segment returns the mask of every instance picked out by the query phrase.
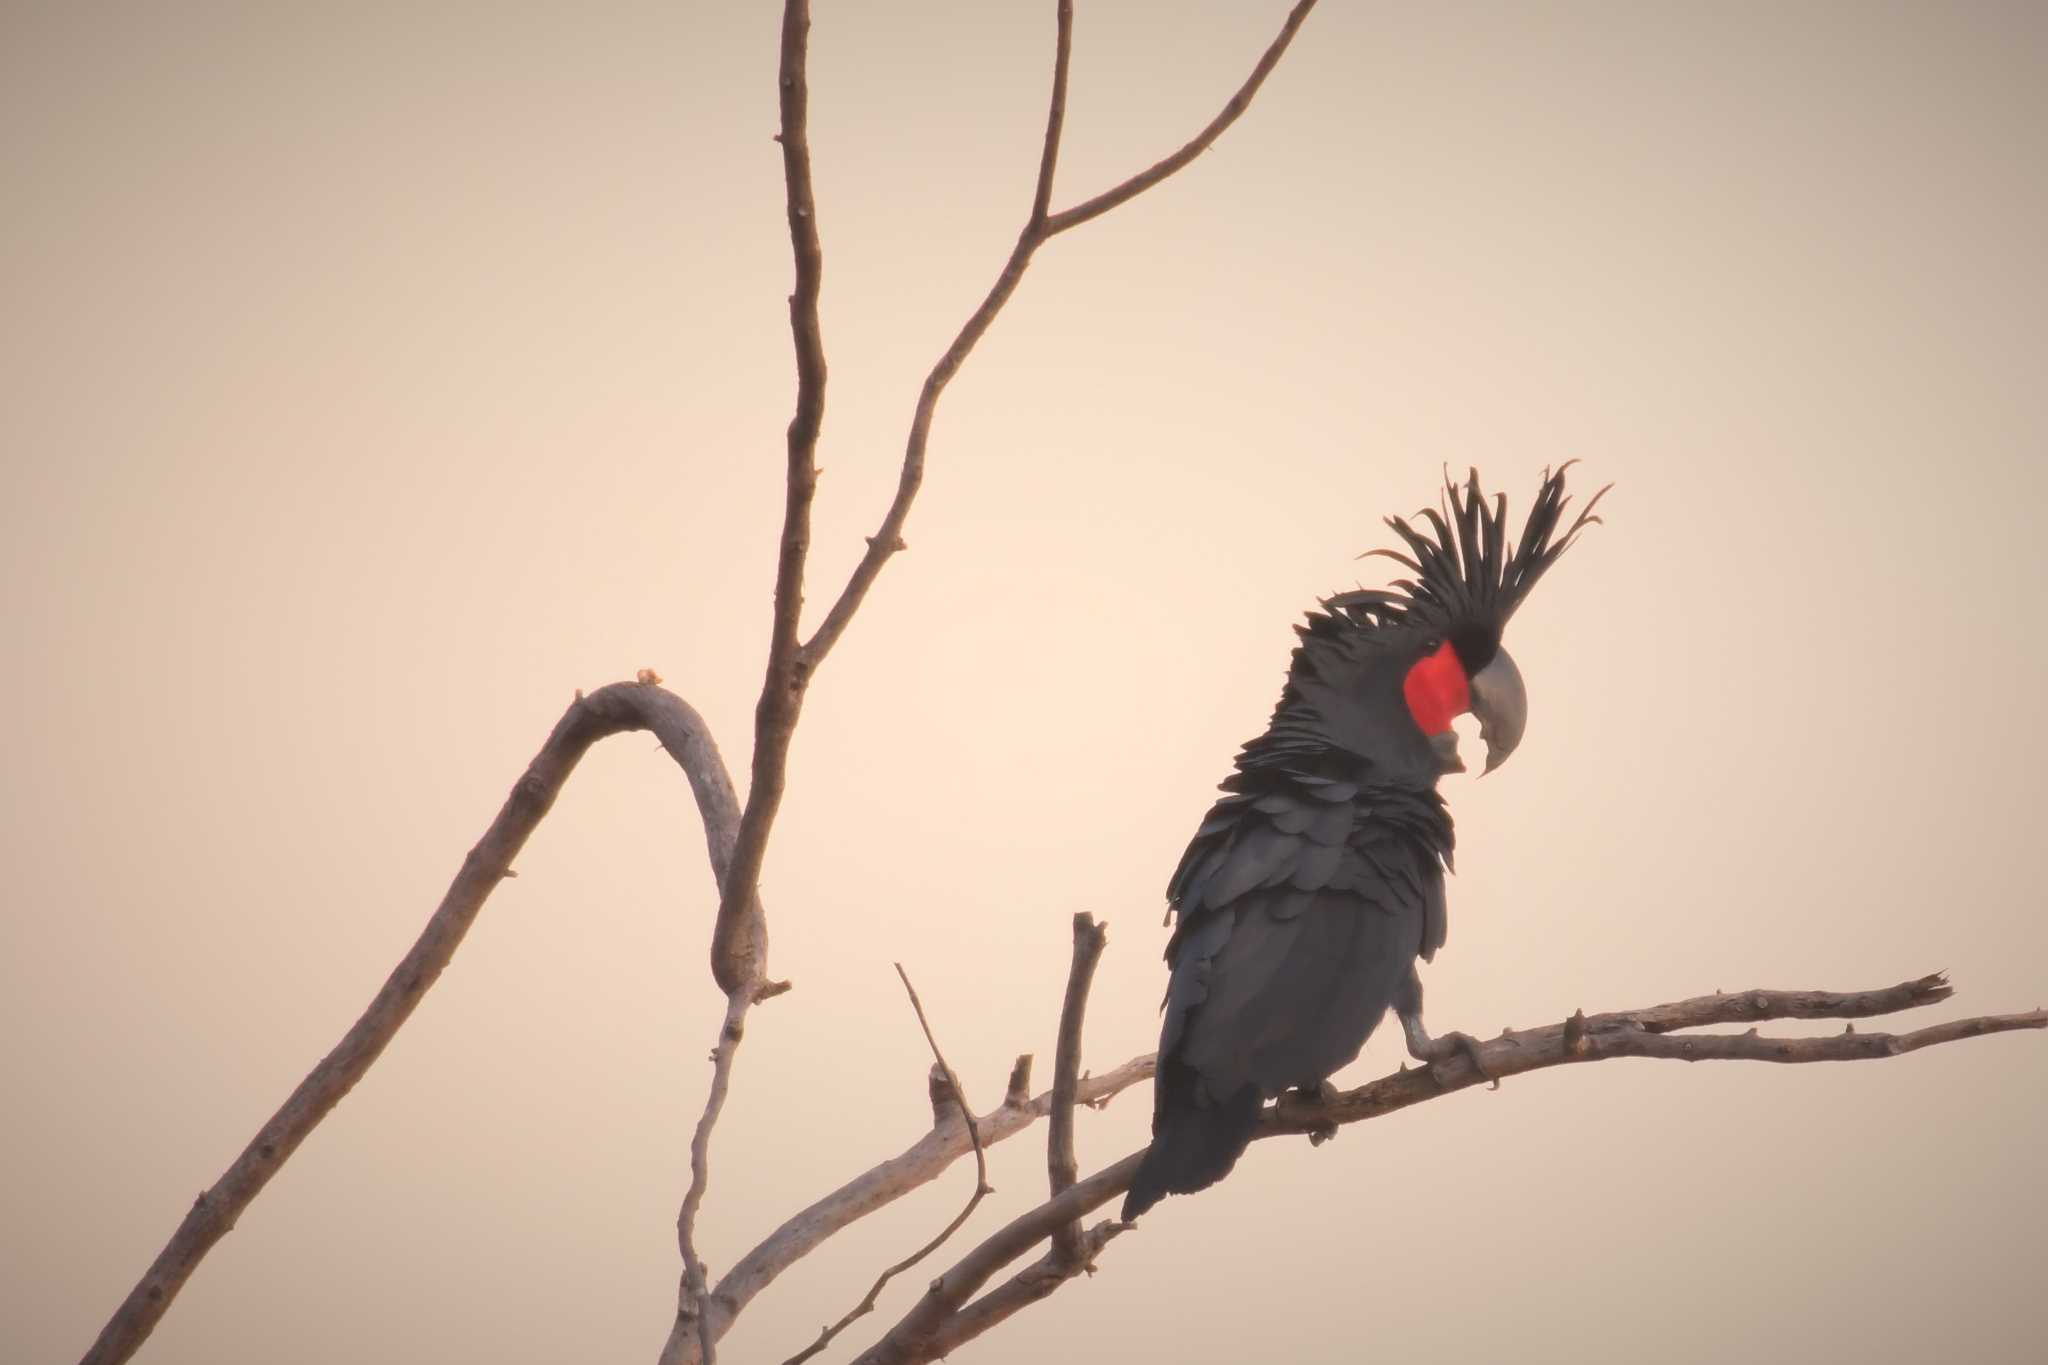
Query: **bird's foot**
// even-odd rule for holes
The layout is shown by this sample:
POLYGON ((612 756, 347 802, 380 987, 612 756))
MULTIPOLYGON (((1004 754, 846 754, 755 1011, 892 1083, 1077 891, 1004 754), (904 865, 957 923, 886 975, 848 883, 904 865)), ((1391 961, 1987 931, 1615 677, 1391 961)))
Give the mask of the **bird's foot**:
POLYGON ((1452 1031, 1433 1038, 1423 1030, 1419 1020, 1403 1019, 1404 1029, 1408 1036, 1409 1051, 1414 1058, 1430 1064, 1431 1077, 1441 1088, 1445 1083, 1440 1066, 1460 1052, 1469 1060, 1474 1070, 1489 1082, 1488 1089, 1500 1089, 1500 1078, 1485 1064, 1480 1043, 1470 1035, 1460 1031, 1452 1031))
MULTIPOLYGON (((1293 1093, 1302 1100, 1328 1107, 1336 1102, 1340 1092, 1327 1078, 1312 1086, 1297 1087, 1293 1093)), ((1309 1129, 1307 1134, 1312 1146, 1319 1146, 1335 1137, 1339 1126, 1333 1121, 1326 1121, 1309 1129)))

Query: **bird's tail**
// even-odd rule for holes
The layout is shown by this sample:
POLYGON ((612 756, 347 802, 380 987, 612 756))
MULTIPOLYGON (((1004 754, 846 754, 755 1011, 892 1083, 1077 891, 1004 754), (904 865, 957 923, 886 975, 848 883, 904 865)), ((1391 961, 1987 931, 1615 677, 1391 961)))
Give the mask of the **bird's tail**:
POLYGON ((1154 1125, 1154 1135, 1129 1188, 1120 1216, 1126 1221, 1136 1218, 1169 1194, 1190 1193, 1211 1186, 1229 1173, 1252 1139, 1263 1104, 1258 1086, 1249 1084, 1220 1104, 1197 1103, 1193 1084, 1167 1086, 1154 1125))

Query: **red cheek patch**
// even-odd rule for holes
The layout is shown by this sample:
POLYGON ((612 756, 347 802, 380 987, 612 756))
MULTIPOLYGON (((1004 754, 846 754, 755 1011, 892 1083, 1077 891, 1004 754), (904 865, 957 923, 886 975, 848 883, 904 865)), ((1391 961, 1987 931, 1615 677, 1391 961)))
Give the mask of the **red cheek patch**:
POLYGON ((1423 733, 1432 736, 1449 731, 1453 718, 1469 709, 1469 684, 1463 667, 1450 643, 1446 641, 1434 652, 1412 666, 1404 679, 1403 693, 1412 718, 1423 733))

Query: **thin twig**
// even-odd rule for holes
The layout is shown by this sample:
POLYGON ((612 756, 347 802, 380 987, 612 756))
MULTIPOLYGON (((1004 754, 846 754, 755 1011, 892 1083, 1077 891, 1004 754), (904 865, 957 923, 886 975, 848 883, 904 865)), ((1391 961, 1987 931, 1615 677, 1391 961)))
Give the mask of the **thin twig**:
POLYGON ((547 812, 585 752, 600 739, 625 731, 652 730, 687 774, 704 820, 712 870, 722 884, 740 817, 729 777, 701 717, 681 699, 655 685, 620 682, 573 700, 465 861, 420 935, 355 1023, 293 1091, 216 1183, 200 1195, 156 1259, 110 1319, 83 1360, 86 1365, 111 1365, 129 1359, 149 1335, 200 1263, 321 1121, 364 1076, 448 964, 490 894, 511 874, 511 864, 547 812))
POLYGON ((1286 18, 1279 33, 1260 58, 1250 75, 1211 122, 1178 150, 1111 189, 1074 207, 1050 215, 1045 224, 1047 236, 1057 235, 1101 215, 1139 195, 1186 166, 1207 149, 1248 109, 1254 96, 1284 54, 1317 0, 1299 0, 1286 18))
MULTIPOLYGON (((743 1309, 786 1270, 849 1225, 933 1181, 973 1149, 966 1126, 948 1125, 931 1129, 902 1152, 866 1170, 790 1218, 736 1263, 719 1281, 711 1295, 710 1308, 715 1335, 722 1336, 743 1309)), ((1049 1090, 1032 1097, 1006 1095, 1004 1103, 978 1117, 975 1129, 985 1149, 1017 1134, 1051 1112, 1052 1094, 1049 1090)), ((1145 1053, 1105 1073, 1080 1079, 1076 1102, 1100 1108, 1123 1091, 1153 1077, 1153 1055, 1145 1053)), ((1029 1083, 1014 1065, 1011 1079, 1018 1087, 1029 1083)))
MULTIPOLYGON (((2007 1031, 2048 1029, 2048 1009, 1951 1021, 1904 1034, 1845 1032, 1817 1037, 1762 1037, 1755 1033, 1675 1035, 1677 1030, 1743 1021, 1788 1018, 1862 1018, 1931 1004, 1951 994, 1939 973, 1875 992, 1759 991, 1712 995, 1630 1011, 1588 1016, 1581 1011, 1557 1025, 1504 1033, 1480 1046, 1477 1062, 1462 1055, 1439 1065, 1398 1071, 1324 1102, 1289 1092, 1267 1109, 1257 1138, 1313 1133, 1373 1118, 1486 1082, 1487 1078, 1627 1056, 1693 1061, 1715 1059, 1792 1063, 1865 1060, 1898 1056, 1924 1047, 2007 1031)), ((1007 1311, 976 1313, 969 1301, 1001 1267, 1126 1190, 1144 1153, 1140 1150, 1123 1158, 1014 1219, 958 1260, 855 1365, 919 1365, 962 1344, 1018 1308, 1056 1290, 1069 1277, 1033 1280, 1034 1295, 1008 1286, 986 1297, 1007 1311)))
POLYGON ((1042 142, 1040 165, 1034 187, 1033 202, 1029 221, 1033 225, 1042 224, 1048 215, 1058 155, 1062 138, 1070 64, 1073 15, 1071 0, 1056 0, 1056 47, 1053 79, 1046 130, 1042 142))
POLYGON ((690 1149, 691 1182, 678 1215, 678 1244, 685 1268, 680 1303, 687 1308, 680 1315, 693 1320, 702 1365, 715 1365, 715 1337, 706 1300, 709 1296, 706 1273, 695 1245, 695 1223, 709 1184, 709 1143, 727 1096, 734 1059, 743 1037, 746 1016, 753 1001, 753 991, 744 987, 729 996, 725 1017, 712 1055, 713 1075, 703 1110, 694 1129, 690 1149))
POLYGON ((1044 207, 1049 201, 1063 128, 1072 32, 1071 0, 1059 0, 1056 9, 1056 52, 1049 109, 1030 215, 993 286, 926 377, 915 406, 896 492, 876 534, 868 538, 867 550, 819 627, 803 647, 803 658, 813 669, 831 651, 889 558, 906 547, 901 536, 922 481, 933 414, 942 393, 1019 284, 1037 247, 1046 238, 1044 207))
MULTIPOLYGON (((958 1078, 941 1053, 916 992, 901 963, 894 966, 904 986, 955 1107, 963 1119, 976 1161, 976 1186, 962 1210, 937 1235, 912 1254, 882 1271, 864 1297, 835 1324, 822 1329, 817 1340, 788 1360, 784 1365, 800 1365, 819 1353, 852 1322, 872 1311, 885 1285, 898 1274, 913 1267, 949 1239, 965 1223, 992 1188, 987 1183, 986 1155, 977 1122, 958 1078)), ((935 1128, 941 1118, 935 1105, 935 1128)))
MULTIPOLYGON (((1056 1196, 1076 1182, 1078 1171, 1074 1133, 1074 1105, 1079 1073, 1086 1002, 1095 969, 1106 944, 1106 926, 1096 924, 1091 913, 1079 912, 1073 919, 1073 956, 1058 1029, 1053 1088, 1053 1106, 1048 1127, 1049 1194, 1056 1196)), ((1078 1219, 1055 1230, 1053 1251, 1065 1269, 1079 1268, 1088 1262, 1078 1219)))

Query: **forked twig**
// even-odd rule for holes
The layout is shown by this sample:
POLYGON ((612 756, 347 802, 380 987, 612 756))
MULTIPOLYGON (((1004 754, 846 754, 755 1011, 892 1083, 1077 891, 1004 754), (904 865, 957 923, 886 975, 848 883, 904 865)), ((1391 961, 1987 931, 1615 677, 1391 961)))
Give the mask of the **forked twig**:
MULTIPOLYGON (((976 1186, 963 1208, 940 1232, 918 1250, 882 1271, 861 1301, 835 1323, 822 1329, 817 1340, 788 1360, 784 1365, 800 1365, 819 1353, 850 1324, 873 1310, 884 1287, 892 1278, 916 1265, 948 1240, 963 1225, 992 1188, 987 1183, 986 1155, 976 1119, 958 1078, 941 1053, 918 996, 901 963, 894 963, 953 1103, 964 1122, 976 1162, 976 1186)), ((940 1116, 935 1103, 935 1126, 940 1116)))
MULTIPOLYGON (((867 1169, 791 1217, 743 1257, 718 1282, 708 1304, 716 1334, 722 1335, 745 1307, 784 1272, 849 1225, 940 1177, 955 1161, 971 1152, 971 1140, 965 1125, 947 1125, 929 1130, 903 1151, 867 1169)), ((978 1117, 975 1129, 985 1149, 1018 1134, 1051 1112, 1052 1097, 1050 1089, 1033 1097, 1020 1092, 1028 1080, 1021 1065, 1013 1068, 1004 1102, 978 1117)), ((1101 1108, 1124 1090, 1152 1079, 1154 1056, 1144 1053, 1100 1075, 1083 1077, 1077 1084, 1076 1103, 1101 1108)))

